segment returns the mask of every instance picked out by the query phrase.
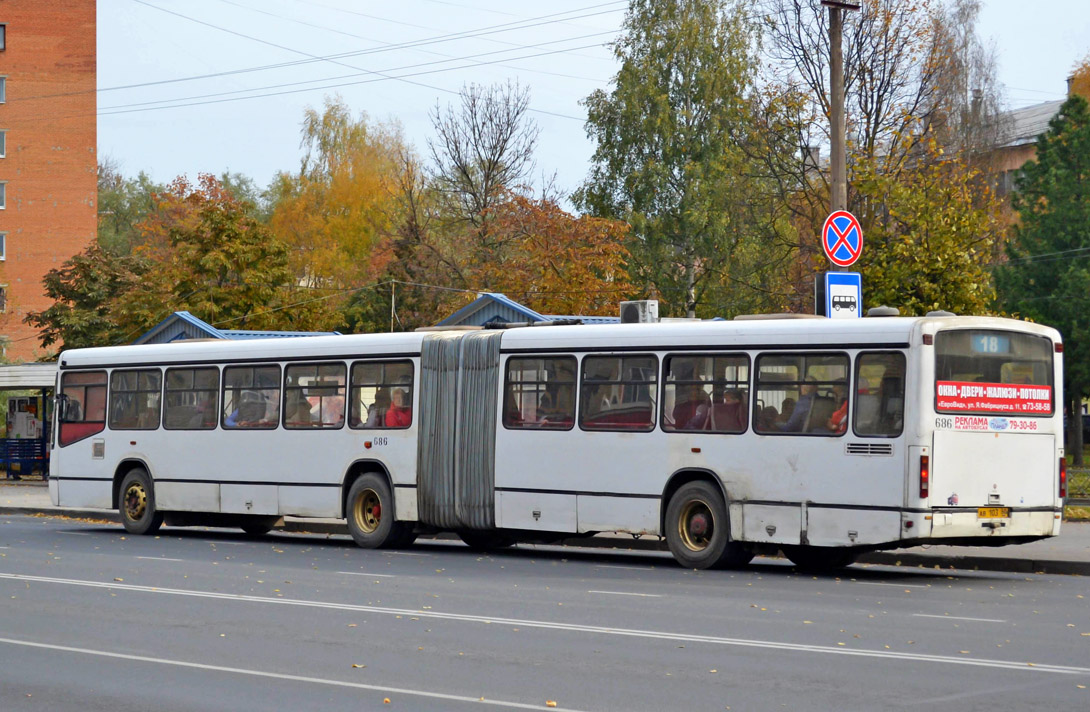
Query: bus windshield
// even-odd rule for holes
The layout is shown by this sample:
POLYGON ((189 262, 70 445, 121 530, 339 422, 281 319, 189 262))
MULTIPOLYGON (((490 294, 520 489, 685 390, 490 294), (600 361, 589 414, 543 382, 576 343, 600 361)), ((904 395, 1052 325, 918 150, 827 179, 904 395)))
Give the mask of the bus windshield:
POLYGON ((997 413, 1031 415, 1051 415, 1054 411, 1053 386, 1052 342, 1047 338, 1030 334, 993 330, 970 329, 939 331, 935 337, 936 367, 936 411, 944 413, 997 413))

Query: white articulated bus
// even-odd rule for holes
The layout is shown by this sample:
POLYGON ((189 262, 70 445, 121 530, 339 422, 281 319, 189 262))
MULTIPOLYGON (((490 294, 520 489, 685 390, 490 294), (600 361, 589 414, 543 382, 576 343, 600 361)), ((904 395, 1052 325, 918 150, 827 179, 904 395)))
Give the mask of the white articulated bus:
POLYGON ((864 551, 930 544, 1012 545, 1058 534, 1066 485, 1063 458, 1060 334, 1048 327, 1000 318, 930 316, 839 320, 794 318, 594 326, 576 325, 128 346, 65 351, 60 358, 50 489, 53 504, 118 509, 129 532, 149 533, 166 523, 236 526, 264 533, 283 516, 343 518, 362 547, 407 546, 420 532, 455 531, 471 546, 499 546, 519 540, 613 532, 664 536, 674 556, 686 567, 742 565, 757 553, 781 550, 799 566, 844 566, 864 551))

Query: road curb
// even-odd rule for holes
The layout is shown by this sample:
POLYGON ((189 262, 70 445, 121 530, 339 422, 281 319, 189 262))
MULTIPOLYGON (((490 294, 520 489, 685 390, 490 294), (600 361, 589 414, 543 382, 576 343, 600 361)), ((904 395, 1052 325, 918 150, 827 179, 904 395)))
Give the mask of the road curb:
MULTIPOLYGON (((964 555, 944 555, 881 551, 863 554, 856 563, 889 566, 947 570, 967 570, 1033 574, 1090 575, 1090 561, 1082 561, 964 555)), ((555 542, 559 546, 636 551, 667 551, 666 543, 657 537, 646 536, 638 539, 624 536, 609 537, 572 537, 555 542)), ((23 515, 102 520, 120 524, 119 514, 112 510, 47 507, 0 506, 0 515, 23 515)), ((347 524, 335 521, 300 520, 288 518, 277 529, 286 532, 348 536, 347 524)), ((448 532, 436 535, 423 535, 420 539, 458 540, 457 536, 448 532)))

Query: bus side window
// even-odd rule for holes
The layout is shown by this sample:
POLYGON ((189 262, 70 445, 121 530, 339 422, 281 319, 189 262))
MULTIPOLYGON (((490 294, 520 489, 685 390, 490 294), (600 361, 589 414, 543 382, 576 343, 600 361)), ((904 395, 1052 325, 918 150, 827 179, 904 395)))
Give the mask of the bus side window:
POLYGON ((503 426, 509 429, 539 429, 568 430, 573 427, 575 410, 575 385, 576 363, 575 357, 511 358, 507 361, 504 391, 503 426))
POLYGON ((580 410, 580 426, 585 430, 649 431, 654 428, 654 414, 657 389, 657 361, 655 356, 649 355, 626 356, 589 356, 583 359, 583 367, 580 410))
POLYGON ((857 388, 854 418, 854 431, 856 435, 868 437, 898 437, 903 429, 903 419, 906 363, 904 354, 899 352, 873 352, 859 354, 856 363, 856 378, 857 388))
POLYGON ((157 369, 153 370, 115 370, 111 373, 110 384, 109 425, 112 430, 154 430, 159 428, 162 378, 162 372, 157 369))
POLYGON ((359 361, 352 365, 349 383, 349 427, 357 429, 403 429, 411 426, 413 402, 413 365, 411 361, 359 361))
POLYGON ((101 432, 106 428, 107 375, 105 371, 69 372, 63 374, 61 381, 62 408, 58 418, 59 422, 58 445, 63 447, 101 432))
POLYGON ((223 427, 231 429, 239 428, 272 429, 278 425, 281 386, 279 366, 235 366, 223 368, 223 387, 222 406, 223 427))

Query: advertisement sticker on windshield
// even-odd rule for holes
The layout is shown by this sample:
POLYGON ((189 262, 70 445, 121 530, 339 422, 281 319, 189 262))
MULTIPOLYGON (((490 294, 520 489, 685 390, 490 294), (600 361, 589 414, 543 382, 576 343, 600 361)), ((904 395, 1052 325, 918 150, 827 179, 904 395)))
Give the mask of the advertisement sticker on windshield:
POLYGON ((937 381, 937 410, 944 412, 976 412, 1018 414, 1046 414, 1052 411, 1052 392, 1049 386, 947 381, 937 381))

